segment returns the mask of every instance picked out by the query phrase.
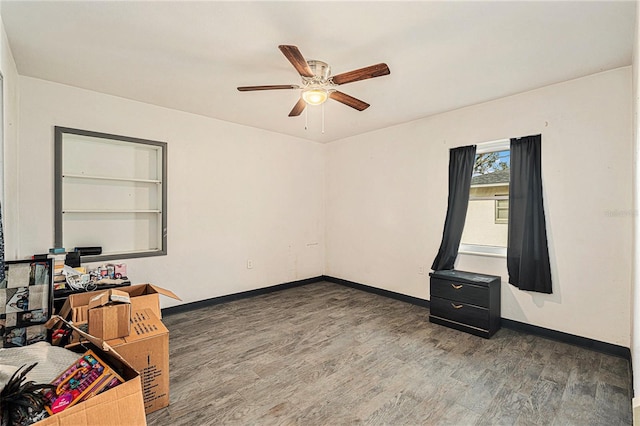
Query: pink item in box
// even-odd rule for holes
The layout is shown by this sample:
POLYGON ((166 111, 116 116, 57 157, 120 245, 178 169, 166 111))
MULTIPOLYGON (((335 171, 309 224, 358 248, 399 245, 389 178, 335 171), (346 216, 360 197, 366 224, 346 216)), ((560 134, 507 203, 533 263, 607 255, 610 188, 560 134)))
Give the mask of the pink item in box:
POLYGON ((127 277, 127 275, 126 264, 115 264, 114 267, 115 265, 114 275, 116 279, 127 277))

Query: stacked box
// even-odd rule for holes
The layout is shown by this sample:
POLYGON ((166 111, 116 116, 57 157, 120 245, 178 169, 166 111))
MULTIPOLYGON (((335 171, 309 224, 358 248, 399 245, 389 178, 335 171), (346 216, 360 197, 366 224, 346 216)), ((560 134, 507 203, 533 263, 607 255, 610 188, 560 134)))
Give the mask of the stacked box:
POLYGON ((131 305, 128 293, 112 289, 105 292, 97 294, 90 299, 88 306, 88 333, 94 336, 106 340, 128 336, 130 332, 131 312, 131 305))
POLYGON ((169 332, 160 319, 155 316, 151 310, 145 309, 141 311, 137 311, 132 314, 132 328, 129 336, 108 341, 110 345, 122 355, 141 375, 144 406, 147 414, 169 405, 169 332))
MULTIPOLYGON (((141 374, 143 386, 144 407, 147 414, 169 405, 169 332, 160 319, 161 313, 158 295, 162 294, 179 300, 178 296, 168 290, 149 284, 142 284, 128 287, 122 287, 115 291, 127 293, 130 299, 131 313, 131 328, 128 336, 106 340, 109 344, 141 374)), ((90 292, 70 295, 61 310, 61 316, 67 318, 80 325, 88 320, 91 328, 91 310, 88 306, 92 299, 97 300, 105 296, 100 296, 102 292, 90 292)), ((79 345, 79 335, 75 333, 69 346, 79 345)))

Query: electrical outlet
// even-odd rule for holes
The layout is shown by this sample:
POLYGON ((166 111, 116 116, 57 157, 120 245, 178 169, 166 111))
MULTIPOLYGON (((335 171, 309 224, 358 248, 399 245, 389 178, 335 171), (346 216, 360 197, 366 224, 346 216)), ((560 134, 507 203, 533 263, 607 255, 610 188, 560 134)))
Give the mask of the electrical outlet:
POLYGON ((424 275, 425 271, 425 270, 424 266, 419 266, 418 269, 418 274, 423 275, 424 275))
POLYGON ((253 266, 253 261, 251 260, 247 260, 247 269, 252 269, 254 265, 253 266))

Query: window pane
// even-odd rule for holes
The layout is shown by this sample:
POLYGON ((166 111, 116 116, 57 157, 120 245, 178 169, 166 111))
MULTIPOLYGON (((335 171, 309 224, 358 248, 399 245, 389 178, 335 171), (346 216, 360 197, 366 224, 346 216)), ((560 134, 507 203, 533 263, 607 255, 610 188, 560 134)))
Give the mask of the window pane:
POLYGON ((467 213, 464 230, 462 236, 462 244, 482 245, 499 246, 506 247, 508 226, 502 223, 496 223, 495 216, 495 200, 470 200, 467 213))
POLYGON ((510 159, 510 151, 506 150, 482 153, 477 155, 471 184, 470 200, 465 225, 462 237, 462 244, 486 246, 493 246, 506 247, 507 243, 508 221, 508 198, 509 191, 510 159))
POLYGON ((478 154, 476 157, 473 174, 472 186, 476 184, 486 184, 495 183, 496 181, 503 182, 508 182, 508 172, 510 165, 510 150, 504 150, 478 154), (479 176, 486 176, 491 174, 491 177, 483 178, 479 178, 479 176), (498 173, 500 172, 504 172, 506 169, 507 173, 498 173))

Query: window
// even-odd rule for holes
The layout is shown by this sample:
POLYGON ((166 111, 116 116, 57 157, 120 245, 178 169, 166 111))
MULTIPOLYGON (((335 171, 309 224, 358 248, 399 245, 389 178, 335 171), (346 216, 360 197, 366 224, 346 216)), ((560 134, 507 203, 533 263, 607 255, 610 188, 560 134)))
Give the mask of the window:
POLYGON ((466 253, 502 256, 506 256, 506 251, 508 231, 508 205, 510 162, 509 139, 477 145, 476 158, 471 184, 469 203, 459 252, 466 253))
POLYGON ((102 247, 102 255, 88 257, 87 261, 96 261, 160 255, 166 254, 166 143, 67 128, 55 127, 55 245, 72 252, 76 247, 102 247))
POLYGON ((497 199, 495 202, 495 224, 504 224, 508 223, 508 199, 497 199))

